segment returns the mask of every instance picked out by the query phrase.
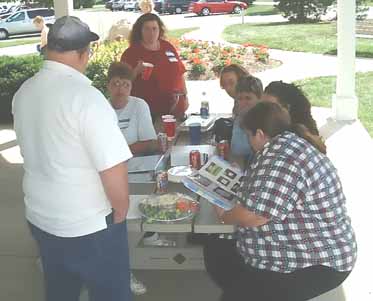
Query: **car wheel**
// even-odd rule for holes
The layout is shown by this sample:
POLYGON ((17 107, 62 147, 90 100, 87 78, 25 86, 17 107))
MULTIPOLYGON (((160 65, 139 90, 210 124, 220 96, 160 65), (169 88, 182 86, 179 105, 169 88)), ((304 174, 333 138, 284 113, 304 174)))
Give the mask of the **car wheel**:
POLYGON ((2 29, 0 29, 0 40, 3 40, 8 38, 8 32, 6 30, 2 29))
POLYGON ((182 8, 178 7, 175 8, 175 13, 177 14, 181 14, 182 12, 182 8))
POLYGON ((243 9, 239 6, 235 6, 233 10, 233 13, 237 14, 241 14, 242 10, 243 9))
POLYGON ((207 16, 211 13, 210 12, 209 8, 205 8, 207 7, 203 8, 201 11, 201 13, 203 16, 207 16))

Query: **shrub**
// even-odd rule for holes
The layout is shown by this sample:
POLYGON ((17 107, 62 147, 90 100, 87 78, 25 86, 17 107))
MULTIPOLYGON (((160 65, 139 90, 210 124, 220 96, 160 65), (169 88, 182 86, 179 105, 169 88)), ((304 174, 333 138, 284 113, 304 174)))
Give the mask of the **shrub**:
POLYGON ((96 1, 94 0, 74 0, 73 3, 73 5, 74 9, 78 9, 82 7, 85 8, 92 8, 95 4, 96 1))
POLYGON ((86 76, 92 80, 92 84, 97 88, 104 94, 107 95, 106 83, 107 81, 107 72, 109 67, 111 63, 115 61, 119 61, 124 50, 128 47, 128 43, 125 41, 116 41, 112 42, 107 42, 100 44, 96 44, 92 46, 93 53, 86 71, 86 76))
POLYGON ((29 78, 33 76, 40 68, 42 64, 42 58, 39 56, 34 55, 30 56, 16 57, 1 56, 0 59, 0 121, 7 122, 11 120, 11 105, 12 99, 15 93, 23 83, 25 81, 29 78))
POLYGON ((320 20, 321 15, 325 14, 327 9, 335 0, 279 0, 279 2, 276 6, 282 13, 288 19, 293 22, 301 23, 306 22, 310 20, 320 20))

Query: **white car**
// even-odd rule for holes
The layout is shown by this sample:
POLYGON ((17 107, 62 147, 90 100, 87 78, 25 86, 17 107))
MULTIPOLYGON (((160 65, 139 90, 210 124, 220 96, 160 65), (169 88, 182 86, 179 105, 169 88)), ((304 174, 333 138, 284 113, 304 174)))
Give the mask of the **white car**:
POLYGON ((53 24, 55 20, 55 14, 53 9, 41 8, 34 9, 30 9, 18 11, 14 13, 5 19, 0 20, 0 40, 7 39, 10 35, 14 35, 35 33, 39 32, 33 23, 33 19, 37 16, 42 16, 46 24, 53 24))
POLYGON ((126 0, 124 6, 124 10, 131 10, 133 11, 138 9, 138 0, 126 0))
POLYGON ((124 10, 124 7, 126 0, 114 0, 114 2, 112 4, 112 11, 124 10))

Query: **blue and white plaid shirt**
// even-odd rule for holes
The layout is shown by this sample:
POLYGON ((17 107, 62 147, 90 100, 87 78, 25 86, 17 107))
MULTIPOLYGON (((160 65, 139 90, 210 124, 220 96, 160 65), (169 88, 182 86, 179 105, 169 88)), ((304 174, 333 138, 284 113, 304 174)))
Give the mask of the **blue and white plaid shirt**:
POLYGON ((336 170, 330 160, 305 140, 290 132, 286 132, 277 136, 265 145, 263 150, 256 154, 248 170, 248 175, 243 182, 240 195, 243 201, 243 205, 256 214, 271 219, 266 225, 248 228, 238 227, 237 242, 238 249, 248 264, 256 268, 286 273, 313 265, 323 265, 331 267, 339 271, 351 271, 355 262, 357 250, 354 232, 349 218, 346 211, 345 198, 336 170))

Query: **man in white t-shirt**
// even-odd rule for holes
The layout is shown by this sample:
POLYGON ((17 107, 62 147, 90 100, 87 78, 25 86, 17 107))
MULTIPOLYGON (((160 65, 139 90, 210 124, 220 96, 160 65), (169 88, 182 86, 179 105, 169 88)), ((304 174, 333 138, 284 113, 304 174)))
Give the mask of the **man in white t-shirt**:
POLYGON ((32 234, 39 246, 44 272, 46 288, 46 300, 52 301, 78 300, 83 283, 87 286, 92 300, 131 300, 129 285, 129 267, 127 233, 125 220, 128 208, 127 160, 133 157, 118 127, 115 113, 104 97, 96 88, 92 87, 89 79, 83 75, 89 59, 90 43, 100 38, 89 30, 88 26, 75 17, 62 17, 57 20, 48 33, 47 58, 39 72, 24 83, 14 96, 13 105, 14 125, 18 141, 24 160, 24 173, 23 185, 26 215, 32 234))
POLYGON ((133 74, 131 67, 126 64, 119 62, 111 63, 108 73, 108 89, 110 96, 110 101, 117 114, 118 120, 118 124, 130 148, 131 152, 135 155, 153 153, 158 151, 158 145, 157 136, 153 125, 149 107, 147 103, 142 99, 136 97, 130 96, 132 86, 133 74))

